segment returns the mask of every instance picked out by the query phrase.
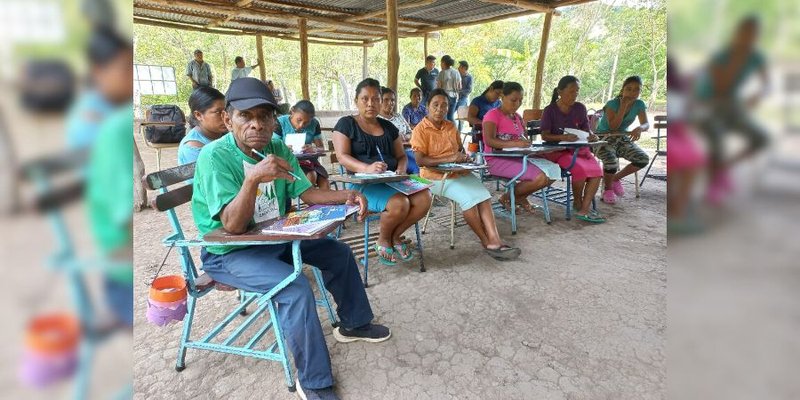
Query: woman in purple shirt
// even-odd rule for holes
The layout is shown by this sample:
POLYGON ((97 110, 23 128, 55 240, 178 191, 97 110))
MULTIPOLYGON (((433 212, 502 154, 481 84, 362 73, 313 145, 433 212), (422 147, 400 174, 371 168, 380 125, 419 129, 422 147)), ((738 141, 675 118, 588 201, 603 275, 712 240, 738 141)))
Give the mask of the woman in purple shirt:
MULTIPOLYGON (((541 134, 543 141, 554 142, 566 141, 573 142, 578 140, 578 136, 571 133, 564 133, 563 128, 576 128, 590 133, 586 106, 576 101, 580 87, 580 80, 570 74, 561 78, 553 93, 550 105, 544 108, 541 123, 541 134)), ((592 200, 597 192, 603 172, 601 166, 592 153, 589 147, 582 147, 576 150, 570 149, 545 154, 544 157, 558 164, 564 169, 568 168, 572 161, 574 151, 579 151, 574 165, 571 169, 574 206, 577 218, 591 223, 602 223, 606 220, 595 211, 591 210, 592 200)), ((598 137, 591 132, 587 141, 597 141, 598 137)))

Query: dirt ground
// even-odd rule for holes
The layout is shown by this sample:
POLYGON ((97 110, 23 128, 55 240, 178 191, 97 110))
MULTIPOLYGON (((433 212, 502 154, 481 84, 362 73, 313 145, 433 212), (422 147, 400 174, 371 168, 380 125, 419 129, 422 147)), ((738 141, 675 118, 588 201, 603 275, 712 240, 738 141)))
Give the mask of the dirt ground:
MULTIPOLYGON (((615 206, 597 203, 608 222, 599 226, 564 219, 564 207, 552 205, 553 225, 547 225, 539 214, 520 217, 518 235, 510 235, 510 220, 499 215, 497 223, 504 240, 522 248, 522 255, 518 261, 501 263, 483 254, 475 236, 465 225, 456 229, 456 249, 449 249, 447 224, 431 221, 422 241, 427 272, 419 273, 416 262, 386 268, 371 259, 369 297, 377 321, 392 328, 392 339, 381 344, 339 344, 333 339, 327 315, 320 310, 320 317, 329 347, 338 394, 345 399, 657 399, 666 397, 665 329, 666 325, 666 249, 665 182, 648 179, 638 199, 634 198, 632 178, 626 184, 627 196, 615 206)), ((134 384, 137 399, 216 398, 294 398, 285 385, 279 363, 189 349, 186 369, 178 374, 174 369, 181 328, 179 323, 160 328, 145 321, 147 285, 167 252, 161 241, 171 231, 165 215, 149 209, 135 214, 134 235, 135 273, 134 384)), ((193 338, 214 326, 237 301, 234 292, 213 292, 199 300, 193 338)), ((188 204, 177 210, 189 238, 196 234, 188 204)), ((148 173, 155 170, 155 152, 138 143, 148 173)), ((161 274, 181 274, 176 253, 170 255, 161 274)), ((163 152, 162 168, 176 165, 176 153, 174 149, 163 152)), ((446 222, 450 207, 436 206, 432 213, 446 222)), ((359 236, 361 228, 350 225, 343 236, 359 236)), ((663 160, 653 169, 664 172, 663 160)))

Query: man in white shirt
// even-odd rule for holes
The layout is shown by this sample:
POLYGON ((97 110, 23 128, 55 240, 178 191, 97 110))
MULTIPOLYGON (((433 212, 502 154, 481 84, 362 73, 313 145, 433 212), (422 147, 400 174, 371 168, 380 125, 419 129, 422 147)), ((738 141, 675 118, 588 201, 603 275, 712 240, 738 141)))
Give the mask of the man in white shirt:
POLYGON ((231 74, 231 82, 239 78, 248 77, 252 70, 260 64, 259 62, 254 65, 246 68, 243 57, 237 56, 235 59, 235 63, 236 67, 232 69, 231 74))

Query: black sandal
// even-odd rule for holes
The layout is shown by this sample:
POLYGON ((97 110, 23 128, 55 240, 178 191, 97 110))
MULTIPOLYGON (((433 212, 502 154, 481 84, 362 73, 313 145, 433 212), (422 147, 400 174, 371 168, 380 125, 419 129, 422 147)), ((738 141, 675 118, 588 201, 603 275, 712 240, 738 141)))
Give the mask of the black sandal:
POLYGON ((499 261, 509 261, 517 259, 521 253, 521 249, 502 244, 500 248, 494 249, 485 248, 485 252, 490 256, 495 259, 499 261))

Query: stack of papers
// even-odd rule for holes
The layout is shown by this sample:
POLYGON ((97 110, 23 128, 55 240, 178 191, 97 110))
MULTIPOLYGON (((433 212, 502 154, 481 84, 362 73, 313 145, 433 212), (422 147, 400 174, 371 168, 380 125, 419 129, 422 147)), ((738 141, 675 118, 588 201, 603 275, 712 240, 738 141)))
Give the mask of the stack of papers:
POLYGON ((292 149, 294 154, 299 154, 303 152, 303 148, 305 145, 306 133, 289 133, 285 135, 285 144, 292 149))
POLYGON ((588 138, 591 133, 577 129, 571 128, 563 128, 564 134, 574 134, 578 136, 578 140, 570 142, 571 141, 562 141, 558 144, 584 144, 588 143, 588 138))
POLYGON ((508 148, 504 148, 501 150, 506 151, 512 152, 515 151, 524 151, 531 150, 534 148, 532 147, 512 147, 508 148))

